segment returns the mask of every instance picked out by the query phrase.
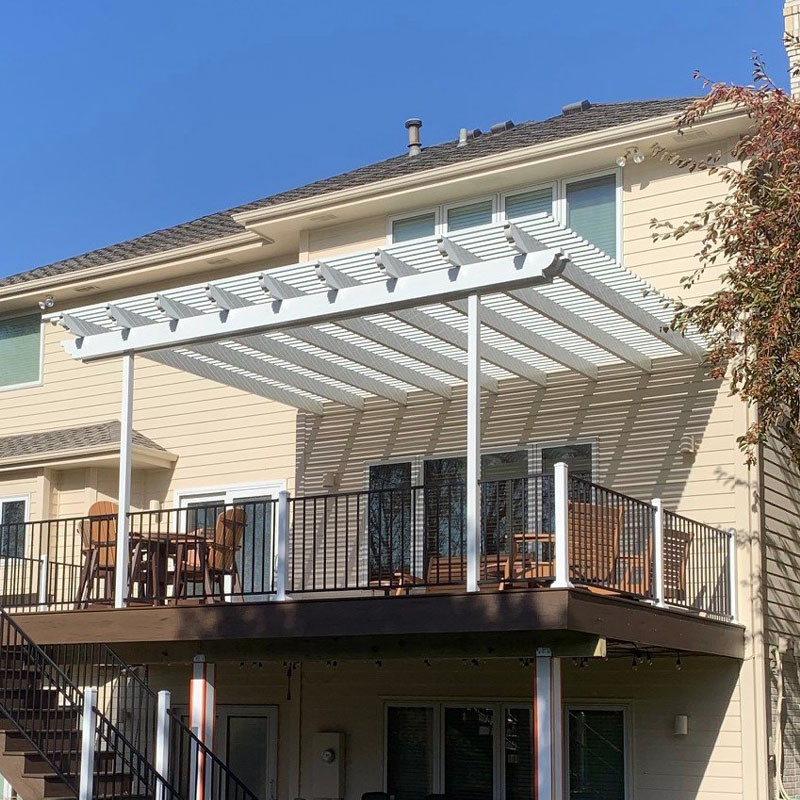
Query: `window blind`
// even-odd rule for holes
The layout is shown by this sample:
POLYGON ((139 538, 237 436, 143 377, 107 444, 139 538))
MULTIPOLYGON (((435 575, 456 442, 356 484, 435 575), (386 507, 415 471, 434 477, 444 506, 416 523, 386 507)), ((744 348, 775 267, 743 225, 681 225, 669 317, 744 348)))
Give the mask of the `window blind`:
POLYGON ((433 212, 403 219, 395 220, 392 224, 392 242, 398 243, 434 235, 435 231, 435 215, 433 212))
POLYGON ((466 205, 448 209, 447 214, 447 230, 451 232, 468 228, 489 224, 492 222, 492 200, 486 200, 466 205))
POLYGON ((508 220, 540 213, 552 214, 553 197, 551 187, 507 196, 505 200, 505 213, 508 220))
POLYGON ((569 183, 566 188, 567 216, 567 225, 585 239, 613 258, 617 258, 617 236, 616 181, 614 174, 591 179, 569 183))
POLYGON ((433 709, 429 707, 389 707, 388 712, 387 749, 387 785, 388 793, 397 800, 424 800, 433 790, 433 709))
POLYGON ((40 375, 41 333, 41 321, 39 313, 0 320, 0 388, 37 381, 40 375))

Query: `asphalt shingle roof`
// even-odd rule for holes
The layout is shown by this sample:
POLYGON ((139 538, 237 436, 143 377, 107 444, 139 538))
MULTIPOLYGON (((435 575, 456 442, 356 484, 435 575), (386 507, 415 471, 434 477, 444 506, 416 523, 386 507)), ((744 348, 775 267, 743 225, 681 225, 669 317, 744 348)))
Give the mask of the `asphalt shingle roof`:
POLYGON ((582 112, 556 116, 545 120, 524 122, 509 129, 480 136, 459 149, 453 141, 423 148, 420 154, 411 158, 404 154, 282 192, 230 209, 205 216, 194 220, 0 279, 0 288, 37 279, 50 277, 208 241, 242 232, 243 228, 232 219, 231 214, 280 204, 487 156, 669 114, 678 114, 693 98, 675 98, 624 102, 593 105, 582 112))
MULTIPOLYGON (((106 446, 118 445, 120 441, 120 422, 116 420, 107 422, 49 431, 0 437, 0 462, 21 457, 42 456, 76 450, 91 450, 106 446)), ((133 444, 152 449, 166 452, 163 448, 134 429, 132 437, 133 444)))

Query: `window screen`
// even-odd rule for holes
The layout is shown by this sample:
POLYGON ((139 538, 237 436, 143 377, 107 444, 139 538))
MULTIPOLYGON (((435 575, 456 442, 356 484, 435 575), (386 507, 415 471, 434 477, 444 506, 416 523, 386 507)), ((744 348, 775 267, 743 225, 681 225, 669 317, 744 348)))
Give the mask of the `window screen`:
POLYGON ((387 723, 387 793, 396 800, 424 800, 433 790, 433 707, 389 707, 387 723))
POLYGON ((552 188, 547 188, 506 196, 505 201, 505 213, 508 220, 540 213, 552 214, 552 188))
POLYGON ((447 230, 451 232, 482 225, 490 224, 492 221, 492 200, 486 200, 467 205, 451 208, 447 212, 447 230))
POLYGON ((41 319, 39 313, 0 320, 0 388, 37 381, 40 376, 41 336, 41 319))
POLYGON ((599 709, 571 709, 568 714, 568 754, 569 800, 625 800, 624 712, 620 709, 599 709))
POLYGON ((435 214, 432 212, 403 219, 395 220, 392 224, 392 242, 398 243, 426 237, 434 235, 435 231, 435 214))
POLYGON ((0 502, 0 557, 20 558, 24 556, 25 528, 24 524, 25 518, 25 508, 26 504, 24 500, 9 500, 0 502))
POLYGON ((566 191, 567 213, 567 225, 585 239, 613 258, 617 257, 616 241, 617 237, 616 182, 614 174, 567 184, 566 191))

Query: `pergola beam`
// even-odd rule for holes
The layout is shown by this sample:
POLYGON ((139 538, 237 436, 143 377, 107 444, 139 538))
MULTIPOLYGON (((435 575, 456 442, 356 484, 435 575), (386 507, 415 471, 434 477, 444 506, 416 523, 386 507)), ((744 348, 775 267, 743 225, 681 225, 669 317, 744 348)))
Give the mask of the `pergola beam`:
POLYGON ((71 356, 87 361, 117 355, 123 352, 143 352, 171 347, 190 347, 196 343, 272 331, 290 327, 331 322, 416 307, 432 301, 447 302, 487 290, 497 292, 548 282, 562 270, 566 260, 560 250, 556 248, 520 257, 504 257, 460 267, 455 275, 452 270, 439 269, 393 281, 382 281, 337 290, 334 297, 318 293, 288 299, 274 305, 264 304, 231 310, 226 315, 208 314, 183 320, 181 324, 148 320, 149 324, 130 327, 123 331, 114 330, 64 343, 71 356))
POLYGON ((674 331, 650 313, 582 269, 569 262, 565 264, 560 277, 567 282, 676 350, 701 364, 705 358, 703 349, 690 340, 674 331))

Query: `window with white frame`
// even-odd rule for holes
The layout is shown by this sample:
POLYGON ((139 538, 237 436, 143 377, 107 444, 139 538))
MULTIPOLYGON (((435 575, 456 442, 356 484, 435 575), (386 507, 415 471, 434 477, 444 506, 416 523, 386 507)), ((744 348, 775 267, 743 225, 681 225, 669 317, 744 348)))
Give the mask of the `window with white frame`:
POLYGON ((589 242, 612 258, 617 259, 618 214, 617 209, 617 178, 615 173, 565 183, 564 197, 566 213, 565 224, 589 242))
POLYGON ((440 234, 447 234, 490 224, 495 220, 495 211, 500 219, 515 220, 543 213, 558 217, 565 224, 611 257, 617 258, 618 225, 618 185, 616 172, 584 178, 577 178, 496 194, 462 203, 445 205, 424 212, 391 218, 389 237, 394 244, 440 234))
POLYGON ((40 381, 41 369, 41 318, 39 313, 0 318, 0 389, 32 384, 40 381))
POLYGON ((436 231, 436 216, 435 212, 430 212, 408 217, 396 219, 392 221, 391 237, 393 243, 399 243, 428 237, 434 235, 436 231))
POLYGON ((27 498, 11 497, 9 498, 0 498, 0 557, 7 558, 20 558, 24 556, 25 536, 25 524, 27 513, 27 498))

